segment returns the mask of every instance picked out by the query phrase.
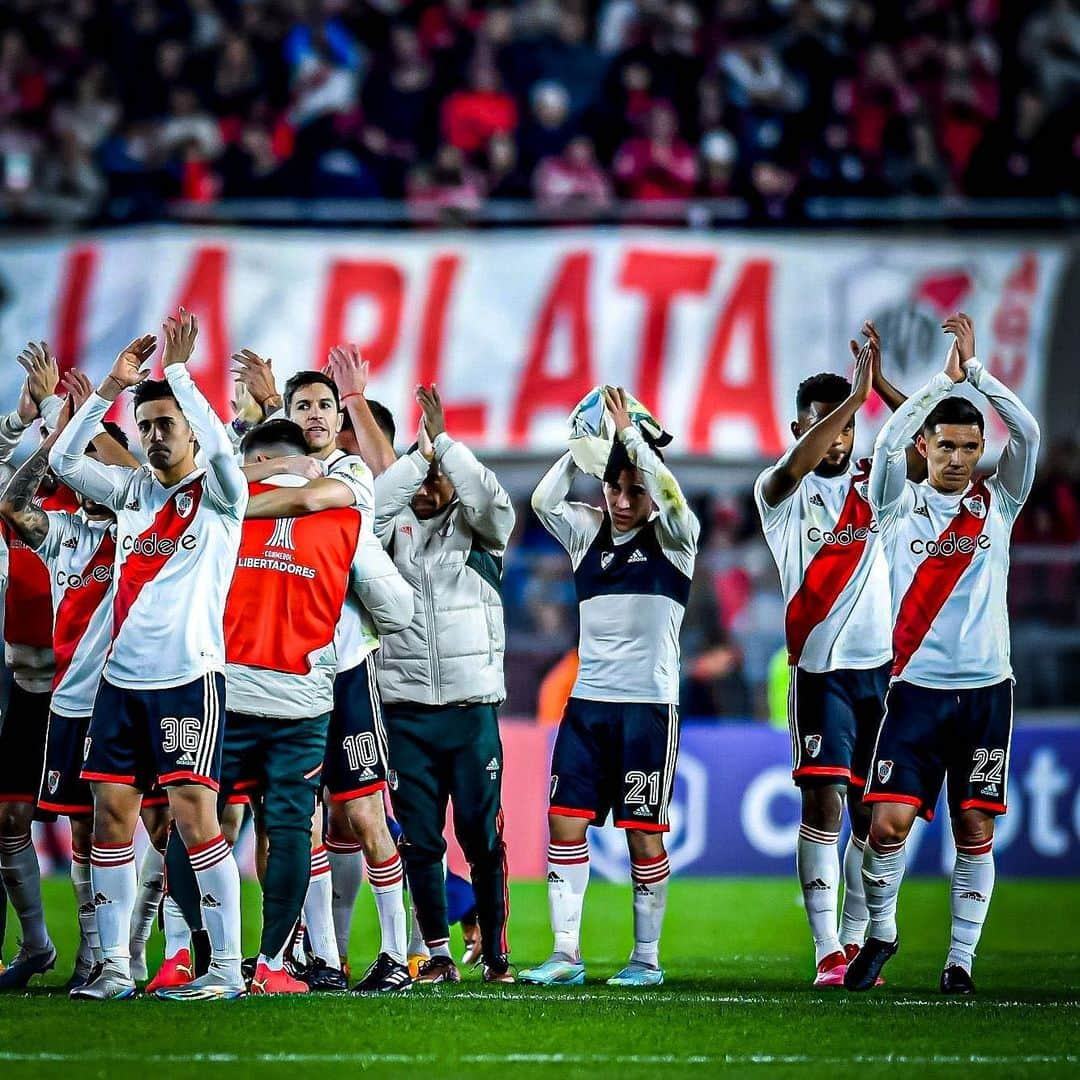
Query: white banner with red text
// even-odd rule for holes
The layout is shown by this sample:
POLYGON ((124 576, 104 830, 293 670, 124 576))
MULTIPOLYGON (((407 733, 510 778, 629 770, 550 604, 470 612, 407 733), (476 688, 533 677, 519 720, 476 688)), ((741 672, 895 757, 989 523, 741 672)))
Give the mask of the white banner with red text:
MULTIPOLYGON (((202 329, 192 371, 223 416, 233 395, 229 355, 243 346, 271 359, 280 384, 295 370, 322 366, 332 344, 359 343, 374 372, 369 393, 392 408, 405 442, 419 415, 412 393, 417 383, 437 382, 447 407, 448 429, 477 448, 492 452, 555 452, 565 445, 567 413, 597 383, 625 384, 677 435, 672 451, 740 461, 776 455, 788 444, 795 390, 802 379, 823 369, 851 373, 847 343, 865 318, 874 318, 884 338, 885 373, 903 390, 912 391, 941 366, 947 349, 939 322, 957 308, 976 318, 978 357, 1041 414, 1050 328, 1067 249, 1055 244, 792 234, 703 234, 656 229, 377 233, 152 228, 77 238, 7 241, 0 250, 0 408, 14 407, 22 373, 13 358, 28 339, 48 339, 65 367, 76 363, 96 381, 104 375, 117 351, 136 335, 159 329, 163 316, 181 304, 197 313, 202 329)), ((859 449, 869 449, 885 408, 874 396, 860 418, 859 449)), ((991 445, 1000 445, 1002 428, 990 425, 991 445)))

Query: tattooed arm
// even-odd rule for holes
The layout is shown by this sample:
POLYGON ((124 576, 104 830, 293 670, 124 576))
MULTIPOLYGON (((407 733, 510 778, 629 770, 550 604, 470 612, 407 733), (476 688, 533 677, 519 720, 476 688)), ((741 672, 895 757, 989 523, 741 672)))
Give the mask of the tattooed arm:
POLYGON ((49 529, 49 519, 46 513, 34 505, 32 501, 48 467, 48 458, 51 442, 42 443, 14 474, 0 497, 0 516, 26 545, 36 551, 46 539, 49 529))

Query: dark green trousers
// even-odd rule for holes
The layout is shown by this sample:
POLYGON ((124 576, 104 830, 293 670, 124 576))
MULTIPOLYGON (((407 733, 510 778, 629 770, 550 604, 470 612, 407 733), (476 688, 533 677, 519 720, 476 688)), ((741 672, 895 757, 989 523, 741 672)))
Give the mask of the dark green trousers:
POLYGON ((452 801, 455 832, 470 866, 485 960, 493 960, 507 955, 506 926, 509 912, 501 792, 503 756, 495 705, 483 704, 441 707, 384 703, 383 712, 389 743, 390 795, 396 819, 404 832, 399 842, 412 899, 425 941, 433 945, 449 939, 443 860, 446 848, 443 834, 448 801, 452 801))
MULTIPOLYGON (((271 958, 281 950, 299 920, 309 881, 311 823, 325 752, 329 714, 297 720, 264 717, 228 712, 224 732, 219 813, 232 793, 245 790, 261 800, 268 840, 268 860, 263 888, 263 925, 260 952, 271 958)), ((200 891, 185 848, 175 829, 171 830, 166 855, 167 887, 193 929, 201 927, 200 891)))

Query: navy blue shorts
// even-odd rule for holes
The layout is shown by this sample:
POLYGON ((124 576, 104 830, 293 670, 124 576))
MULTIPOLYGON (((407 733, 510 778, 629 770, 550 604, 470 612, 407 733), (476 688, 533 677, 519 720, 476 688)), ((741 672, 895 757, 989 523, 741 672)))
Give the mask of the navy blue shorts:
POLYGON ((48 724, 44 769, 38 801, 38 809, 48 812, 72 816, 92 815, 93 805, 90 784, 80 778, 88 737, 90 717, 73 718, 50 712, 48 724))
POLYGON ((323 783, 331 802, 345 802, 386 789, 388 750, 373 657, 369 656, 360 664, 338 674, 334 684, 334 707, 328 728, 323 776, 323 783))
POLYGON ((943 784, 948 778, 947 797, 951 816, 972 808, 994 815, 1006 813, 1009 757, 1013 714, 1013 681, 1008 680, 983 688, 952 690, 930 689, 897 680, 891 685, 864 795, 864 801, 902 803, 916 806, 920 815, 931 820, 943 784))
POLYGON ((135 690, 116 687, 103 677, 96 696, 81 779, 88 781, 132 785, 147 793, 157 784, 163 787, 180 783, 197 783, 218 791, 225 720, 225 675, 215 671, 182 686, 159 689, 135 690))
POLYGON ((865 784, 867 772, 884 709, 884 700, 889 682, 890 663, 867 670, 841 669, 824 673, 812 673, 792 666, 789 693, 789 729, 792 745, 792 775, 798 787, 810 787, 826 783, 848 783, 861 787, 865 784))
POLYGON ((656 832, 669 831, 668 812, 678 755, 679 733, 678 711, 674 705, 627 702, 603 702, 569 698, 558 732, 553 751, 549 813, 582 818, 601 826, 612 813, 616 827, 656 832))
POLYGON ((41 783, 51 693, 30 693, 12 681, 8 706, 0 722, 0 801, 35 803, 41 783))

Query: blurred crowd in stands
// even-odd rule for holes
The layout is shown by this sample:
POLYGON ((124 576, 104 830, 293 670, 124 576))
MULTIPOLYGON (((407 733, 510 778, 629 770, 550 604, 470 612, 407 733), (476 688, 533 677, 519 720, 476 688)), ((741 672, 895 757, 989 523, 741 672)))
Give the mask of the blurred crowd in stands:
POLYGON ((1052 195, 1077 191, 1080 3, 1071 0, 447 0, 7 0, 0 7, 0 154, 3 210, 10 216, 85 220, 118 200, 132 217, 154 217, 174 197, 208 203, 233 197, 405 198, 412 207, 467 213, 492 199, 536 200, 543 207, 586 214, 617 199, 662 200, 735 196, 769 219, 796 219, 802 200, 813 195, 1052 195))
MULTIPOLYGON (((698 494, 693 503, 702 525, 701 548, 682 635, 683 660, 682 715, 728 721, 751 719, 783 721, 786 705, 786 653, 783 647, 784 610, 776 569, 762 536, 750 488, 728 496, 698 494)), ((1068 440, 1050 446, 1035 485, 1014 532, 1009 590, 1017 708, 1064 709, 1080 700, 1080 443, 1068 440)), ((576 641, 576 604, 568 558, 531 515, 526 496, 518 506, 518 531, 508 553, 505 589, 508 630, 508 713, 556 722, 574 670, 570 653, 576 641)), ((586 482, 575 489, 575 497, 598 503, 599 491, 586 482)))

